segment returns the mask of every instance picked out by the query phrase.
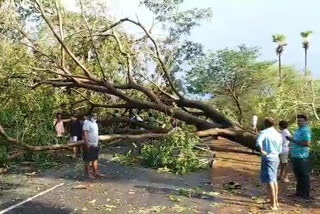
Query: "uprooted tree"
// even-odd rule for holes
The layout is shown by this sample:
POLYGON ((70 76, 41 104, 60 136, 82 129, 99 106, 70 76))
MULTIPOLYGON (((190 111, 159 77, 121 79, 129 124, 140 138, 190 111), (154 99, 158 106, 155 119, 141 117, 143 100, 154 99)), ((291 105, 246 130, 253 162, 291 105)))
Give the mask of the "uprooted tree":
MULTIPOLYGON (((253 149, 255 148, 255 134, 243 129, 238 125, 232 122, 212 106, 203 102, 190 99, 184 94, 183 82, 176 78, 176 74, 183 71, 184 62, 202 53, 201 45, 188 41, 182 41, 181 36, 186 35, 205 18, 210 17, 211 13, 208 9, 192 9, 185 11, 181 11, 179 5, 184 1, 178 0, 162 1, 144 0, 140 2, 155 15, 154 22, 149 29, 137 19, 124 18, 114 21, 108 16, 109 9, 97 1, 78 1, 78 8, 68 11, 59 0, 44 1, 36 0, 27 1, 2 1, 1 6, 1 39, 21 52, 28 60, 16 60, 23 72, 19 77, 28 88, 36 92, 42 88, 48 86, 68 91, 74 98, 81 99, 79 103, 86 103, 91 111, 95 108, 104 109, 119 109, 152 110, 194 126, 197 130, 196 134, 201 137, 212 136, 221 136, 253 149), (161 36, 156 36, 157 27, 159 22, 165 31, 161 36)), ((152 131, 146 134, 138 135, 122 135, 104 136, 107 140, 130 139, 138 139, 166 137, 166 129, 139 124, 152 131)), ((61 149, 69 147, 65 145, 32 146, 10 137, 0 125, 0 133, 8 141, 14 143, 23 149, 34 151, 61 149)), ((107 118, 101 123, 131 123, 125 118, 113 119, 107 118)))

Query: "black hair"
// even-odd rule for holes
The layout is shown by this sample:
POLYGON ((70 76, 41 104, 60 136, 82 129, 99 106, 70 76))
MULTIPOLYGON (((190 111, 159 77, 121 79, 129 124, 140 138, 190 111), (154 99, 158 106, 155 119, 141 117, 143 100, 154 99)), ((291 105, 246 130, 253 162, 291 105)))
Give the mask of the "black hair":
POLYGON ((280 128, 285 129, 287 129, 289 125, 288 122, 288 121, 283 120, 279 122, 279 124, 280 128))
POLYGON ((265 119, 264 123, 265 121, 265 126, 268 128, 274 126, 275 122, 275 120, 273 118, 269 117, 265 118, 265 119))
POLYGON ((302 114, 298 114, 297 117, 298 118, 305 119, 303 120, 308 121, 308 117, 306 115, 302 114))

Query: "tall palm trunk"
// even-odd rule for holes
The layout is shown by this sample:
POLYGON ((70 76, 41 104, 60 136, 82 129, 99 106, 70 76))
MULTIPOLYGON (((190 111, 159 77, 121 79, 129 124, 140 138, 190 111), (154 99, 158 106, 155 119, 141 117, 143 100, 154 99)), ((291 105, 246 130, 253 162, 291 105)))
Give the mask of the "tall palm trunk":
POLYGON ((316 119, 319 121, 320 119, 317 113, 317 109, 315 103, 316 96, 313 83, 313 79, 311 77, 311 83, 310 81, 312 96, 312 101, 311 105, 313 113, 316 119))
POLYGON ((305 68, 304 66, 305 74, 305 78, 307 75, 307 60, 308 54, 307 56, 308 51, 306 47, 305 50, 305 68))
POLYGON ((279 81, 279 86, 283 85, 282 84, 282 66, 281 62, 282 64, 281 59, 281 53, 278 54, 279 69, 279 79, 280 83, 279 81))

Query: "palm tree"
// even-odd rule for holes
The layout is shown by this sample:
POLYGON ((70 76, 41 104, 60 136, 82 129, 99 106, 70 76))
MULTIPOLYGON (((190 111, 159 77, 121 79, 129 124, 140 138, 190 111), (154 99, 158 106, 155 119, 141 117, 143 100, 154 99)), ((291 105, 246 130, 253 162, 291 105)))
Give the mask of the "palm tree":
POLYGON ((279 77, 280 81, 279 86, 281 86, 282 82, 282 74, 281 57, 284 50, 284 46, 286 46, 287 45, 286 40, 286 36, 281 34, 274 34, 276 35, 272 35, 273 42, 276 43, 277 43, 276 53, 278 57, 279 67, 279 77))
POLYGON ((305 51, 305 65, 304 69, 305 73, 305 76, 307 76, 307 56, 309 55, 307 55, 309 47, 310 46, 309 41, 310 37, 313 32, 311 31, 304 31, 306 32, 301 32, 300 35, 301 35, 303 39, 302 46, 303 44, 303 48, 305 51))
MULTIPOLYGON (((313 32, 311 31, 305 31, 300 33, 301 37, 302 35, 303 40, 302 44, 305 52, 305 68, 304 66, 305 76, 309 75, 308 74, 307 59, 308 55, 307 55, 310 45, 309 41, 310 37, 313 32)), ((316 95, 314 89, 313 80, 311 76, 310 81, 310 83, 312 95, 312 99, 311 106, 314 114, 317 120, 319 121, 320 119, 317 113, 316 104, 315 106, 316 95)))

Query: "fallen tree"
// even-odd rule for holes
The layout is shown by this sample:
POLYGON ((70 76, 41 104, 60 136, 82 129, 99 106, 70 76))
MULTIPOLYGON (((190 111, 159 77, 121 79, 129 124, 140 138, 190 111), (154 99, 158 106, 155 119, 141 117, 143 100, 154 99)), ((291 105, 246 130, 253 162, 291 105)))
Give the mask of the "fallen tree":
MULTIPOLYGON (((200 137, 213 136, 221 136, 241 144, 251 149, 255 149, 255 134, 242 129, 223 115, 211 105, 198 101, 188 99, 177 87, 168 64, 173 63, 167 60, 177 47, 164 41, 160 43, 146 27, 138 21, 128 18, 124 18, 114 22, 103 20, 102 16, 92 16, 90 12, 86 13, 85 7, 80 0, 81 14, 75 14, 81 18, 83 24, 74 31, 75 26, 65 23, 63 17, 62 12, 67 13, 59 3, 55 0, 55 7, 51 7, 38 0, 32 0, 24 2, 34 15, 41 18, 39 25, 48 32, 47 36, 51 38, 53 46, 49 44, 39 44, 36 32, 32 35, 28 32, 22 22, 17 19, 6 31, 18 33, 21 38, 19 42, 32 52, 29 56, 34 58, 34 64, 28 68, 35 84, 31 86, 32 90, 45 86, 73 89, 76 93, 84 98, 91 110, 96 108, 111 109, 122 109, 151 110, 156 111, 166 116, 178 119, 196 127, 198 132, 194 133, 200 137), (106 67, 113 66, 102 57, 105 43, 112 44, 112 51, 117 58, 118 72, 108 74, 106 67), (142 39, 133 39, 131 35, 119 29, 122 24, 129 24, 137 28, 144 34, 142 39), (75 52, 72 45, 82 42, 86 43, 89 48, 85 56, 75 52), (142 67, 139 55, 157 68, 149 72, 151 66, 142 67), (59 54, 47 50, 56 46, 60 46, 59 54), (93 59, 83 60, 89 58, 88 51, 93 55, 93 59), (162 81, 157 81, 151 76, 156 76, 162 81), (111 75, 119 75, 120 80, 115 78, 111 75), (148 70, 147 74, 143 75, 142 70, 148 70), (92 99, 92 94, 100 99, 92 99), (107 102, 102 101, 102 97, 106 97, 107 102), (96 23, 100 23, 98 27, 94 27, 96 23), (161 53, 169 52, 168 56, 161 53), (94 62, 96 66, 90 66, 94 62), (47 49, 42 48, 47 45, 47 49), (148 50, 143 52, 139 50, 148 50)), ((164 137, 168 134, 168 130, 157 127, 151 127, 145 124, 129 121, 123 118, 117 118, 103 121, 106 125, 118 122, 134 124, 157 133, 150 133, 138 135, 114 135, 100 136, 102 141, 110 141, 122 139, 130 139, 139 140, 153 138, 164 137)), ((20 142, 8 136, 2 128, 0 128, 1 134, 6 140, 23 149, 34 151, 56 150, 81 145, 81 142, 73 144, 65 145, 34 146, 20 142)), ((20 7, 12 6, 13 13, 19 13, 20 7)), ((3 9, 8 9, 9 2, 2 5, 3 9)))
MULTIPOLYGON (((81 146, 84 144, 83 141, 79 141, 71 143, 65 144, 58 144, 43 146, 35 146, 23 143, 18 140, 7 135, 0 123, 0 136, 4 137, 5 140, 17 147, 23 150, 34 151, 32 152, 41 151, 48 151, 66 149, 71 148, 77 146, 81 146)), ((143 142, 144 140, 157 139, 166 137, 170 133, 145 133, 147 134, 133 135, 123 135, 125 134, 120 135, 116 134, 112 135, 100 135, 99 137, 99 141, 100 141, 104 144, 111 144, 116 141, 123 140, 130 140, 139 141, 143 142)), ((21 155, 22 155, 22 151, 18 151, 16 155, 9 156, 9 159, 12 159, 21 155)))

